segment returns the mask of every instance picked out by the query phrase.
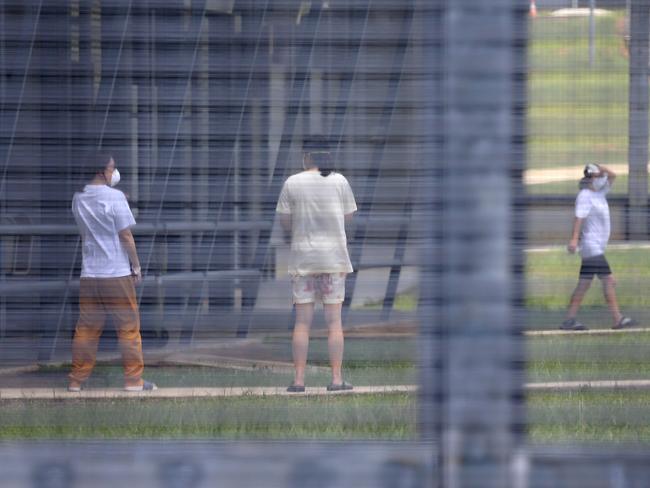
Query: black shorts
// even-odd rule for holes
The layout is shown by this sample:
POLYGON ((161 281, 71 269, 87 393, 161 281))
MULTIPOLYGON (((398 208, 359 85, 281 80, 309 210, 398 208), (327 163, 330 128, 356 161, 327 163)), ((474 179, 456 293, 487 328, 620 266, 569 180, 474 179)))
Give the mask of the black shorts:
POLYGON ((583 259, 579 275, 581 279, 592 279, 595 274, 601 279, 604 277, 612 274, 610 267, 607 260, 604 255, 599 255, 592 257, 583 259))

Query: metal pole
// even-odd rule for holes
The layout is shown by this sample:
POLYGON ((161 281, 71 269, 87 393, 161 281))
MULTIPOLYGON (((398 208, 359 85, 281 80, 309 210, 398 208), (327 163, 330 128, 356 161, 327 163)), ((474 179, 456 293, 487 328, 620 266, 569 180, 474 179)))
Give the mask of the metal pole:
POLYGON ((590 0, 589 7, 589 64, 590 68, 593 68, 595 63, 595 0, 590 0))
POLYGON ((517 215, 515 211, 516 196, 521 185, 521 138, 516 124, 525 104, 525 92, 520 88, 525 81, 522 52, 526 47, 527 4, 514 0, 495 0, 485 3, 472 0, 437 0, 443 19, 441 60, 437 69, 445 75, 441 84, 442 96, 441 158, 439 171, 432 183, 440 194, 439 215, 431 215, 430 222, 440 230, 434 237, 432 252, 440 253, 439 268, 433 272, 435 296, 431 297, 437 351, 446 351, 430 365, 437 370, 437 392, 433 398, 440 449, 440 485, 446 487, 504 488, 518 486, 513 475, 518 451, 521 403, 521 377, 511 364, 521 361, 521 342, 517 334, 520 324, 515 306, 517 275, 523 271, 512 264, 519 261, 520 246, 513 238, 517 215))
POLYGON ((649 88, 648 79, 649 46, 650 0, 632 0, 630 9, 629 110, 629 134, 628 151, 629 169, 628 192, 629 203, 628 220, 628 234, 630 239, 637 240, 647 239, 648 233, 647 198, 648 173, 647 169, 648 161, 648 113, 649 105, 648 92, 649 88))

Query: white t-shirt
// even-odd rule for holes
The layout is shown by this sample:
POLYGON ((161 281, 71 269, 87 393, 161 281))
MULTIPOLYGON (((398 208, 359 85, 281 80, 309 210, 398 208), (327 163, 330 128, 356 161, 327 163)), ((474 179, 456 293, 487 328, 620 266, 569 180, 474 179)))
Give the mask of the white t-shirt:
POLYGON ((72 210, 82 238, 82 268, 81 277, 104 278, 124 277, 131 274, 129 258, 119 239, 119 232, 136 224, 135 220, 123 193, 106 185, 85 185, 83 192, 75 193, 72 203, 72 210))
POLYGON ((578 193, 575 206, 575 216, 584 220, 582 224, 580 239, 580 253, 583 258, 588 258, 604 254, 610 235, 610 215, 609 208, 606 196, 611 187, 608 181, 602 189, 598 191, 594 191, 590 189, 583 189, 578 193))
POLYGON ((347 179, 339 173, 331 173, 325 178, 316 171, 305 171, 288 178, 284 184, 276 209, 278 213, 291 215, 292 225, 292 238, 289 265, 289 274, 304 276, 311 274, 344 272, 348 273, 353 271, 347 248, 344 215, 353 213, 357 208, 353 194, 347 179))

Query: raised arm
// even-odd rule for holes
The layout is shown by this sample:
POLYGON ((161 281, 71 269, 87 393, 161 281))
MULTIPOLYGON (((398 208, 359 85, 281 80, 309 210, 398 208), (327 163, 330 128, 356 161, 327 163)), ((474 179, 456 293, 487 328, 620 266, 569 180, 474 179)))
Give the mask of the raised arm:
POLYGON ((609 183, 611 184, 615 180, 617 176, 615 172, 603 165, 598 164, 599 168, 602 174, 603 174, 607 175, 609 183))

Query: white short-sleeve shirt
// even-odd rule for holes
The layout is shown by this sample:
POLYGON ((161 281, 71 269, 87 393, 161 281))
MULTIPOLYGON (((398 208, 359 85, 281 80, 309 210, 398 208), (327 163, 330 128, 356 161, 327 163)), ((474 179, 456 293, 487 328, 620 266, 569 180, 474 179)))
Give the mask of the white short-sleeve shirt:
POLYGON ((590 189, 583 189, 578 193, 575 206, 575 216, 584 220, 582 224, 580 239, 580 253, 583 258, 588 258, 604 254, 610 235, 610 216, 609 207, 606 196, 611 187, 608 181, 602 189, 598 191, 594 191, 590 189))
POLYGON ((292 237, 288 274, 302 276, 322 273, 353 272, 347 248, 344 216, 357 210, 355 199, 347 179, 343 175, 334 172, 324 178, 318 171, 304 171, 288 178, 284 184, 276 209, 278 213, 291 215, 292 227, 292 237))
POLYGON ((129 258, 119 239, 119 232, 132 226, 136 223, 125 196, 122 192, 105 185, 86 185, 82 192, 75 193, 72 203, 72 210, 82 238, 82 266, 81 277, 104 278, 110 278, 127 276, 131 274, 129 258))

